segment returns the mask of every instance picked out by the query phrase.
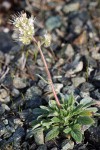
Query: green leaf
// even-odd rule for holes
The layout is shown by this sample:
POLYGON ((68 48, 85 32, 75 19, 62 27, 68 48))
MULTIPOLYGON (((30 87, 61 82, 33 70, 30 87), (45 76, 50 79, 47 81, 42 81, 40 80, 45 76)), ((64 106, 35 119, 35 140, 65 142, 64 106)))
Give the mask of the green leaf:
POLYGON ((35 120, 31 123, 32 127, 33 130, 41 126, 40 121, 35 120))
POLYGON ((67 134, 72 130, 70 129, 72 128, 68 127, 62 131, 67 134))
POLYGON ((72 128, 71 133, 71 135, 75 141, 80 143, 82 140, 82 134, 80 130, 76 128, 72 128))
POLYGON ((95 107, 90 107, 85 110, 88 110, 95 113, 96 112, 99 110, 95 107))
POLYGON ((95 103, 92 99, 86 98, 82 99, 80 102, 80 104, 84 104, 82 105, 87 108, 88 107, 95 104, 95 103))
POLYGON ((41 109, 49 112, 49 108, 45 106, 40 106, 41 109))
POLYGON ((57 123, 61 121, 59 118, 55 117, 54 117, 51 119, 53 123, 57 123))
POLYGON ((85 116, 92 116, 92 112, 89 110, 84 110, 78 115, 85 116))
POLYGON ((51 124, 52 124, 51 120, 47 120, 45 119, 41 121, 42 126, 47 128, 48 130, 51 124))
POLYGON ((57 137, 59 133, 59 128, 60 127, 57 126, 53 127, 53 129, 49 131, 46 135, 45 140, 46 142, 53 139, 57 137))
POLYGON ((78 104, 80 105, 76 106, 72 112, 75 116, 76 115, 80 113, 81 111, 82 113, 83 104, 78 104))
POLYGON ((49 103, 49 107, 54 108, 52 109, 56 108, 57 105, 55 100, 50 100, 49 103))
POLYGON ((77 120, 79 124, 85 125, 89 125, 94 123, 94 121, 91 117, 87 116, 80 116, 77 120))
POLYGON ((71 94, 68 99, 68 105, 69 107, 73 105, 75 102, 74 96, 71 94))

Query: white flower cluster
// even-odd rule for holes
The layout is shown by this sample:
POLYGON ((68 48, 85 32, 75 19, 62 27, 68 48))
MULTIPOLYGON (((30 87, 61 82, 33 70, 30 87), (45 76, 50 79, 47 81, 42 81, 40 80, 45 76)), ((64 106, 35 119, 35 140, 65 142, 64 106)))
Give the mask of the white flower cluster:
POLYGON ((51 35, 47 33, 44 35, 44 43, 45 47, 49 47, 51 43, 51 35))
POLYGON ((17 16, 14 16, 13 19, 13 23, 15 27, 15 33, 16 31, 19 35, 19 39, 18 40, 22 42, 22 43, 26 45, 30 44, 30 43, 32 40, 34 33, 35 33, 34 28, 34 22, 33 17, 27 18, 27 17, 26 13, 22 13, 17 16))

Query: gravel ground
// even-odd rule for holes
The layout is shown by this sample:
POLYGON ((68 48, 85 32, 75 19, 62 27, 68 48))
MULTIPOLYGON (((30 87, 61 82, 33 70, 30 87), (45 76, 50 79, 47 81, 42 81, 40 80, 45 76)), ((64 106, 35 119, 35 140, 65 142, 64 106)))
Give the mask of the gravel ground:
POLYGON ((70 149, 75 150, 100 150, 100 119, 96 117, 96 121, 95 125, 88 129, 85 133, 85 138, 82 143, 78 144, 66 139, 58 139, 44 143, 44 136, 43 132, 39 132, 39 140, 35 138, 35 135, 33 135, 30 124, 36 117, 36 116, 33 110, 41 105, 47 105, 49 99, 53 98, 50 87, 41 79, 35 74, 40 74, 43 78, 47 79, 43 63, 39 54, 36 57, 36 51, 35 46, 31 45, 24 47, 18 43, 13 41, 16 35, 13 32, 13 27, 7 23, 9 19, 11 14, 15 13, 16 11, 27 10, 28 14, 33 8, 34 15, 36 18, 36 36, 43 34, 45 28, 52 36, 52 43, 49 49, 44 48, 43 52, 47 61, 52 77, 57 94, 58 93, 69 94, 73 92, 77 100, 78 99, 87 98, 91 98, 95 100, 99 110, 100 104, 100 8, 100 1, 94 0, 59 0, 55 0, 49 1, 45 3, 45 1, 40 4, 34 0, 34 3, 26 5, 24 1, 23 2, 7 3, 1 2, 0 11, 0 80, 0 149, 3 150, 66 150, 70 149))

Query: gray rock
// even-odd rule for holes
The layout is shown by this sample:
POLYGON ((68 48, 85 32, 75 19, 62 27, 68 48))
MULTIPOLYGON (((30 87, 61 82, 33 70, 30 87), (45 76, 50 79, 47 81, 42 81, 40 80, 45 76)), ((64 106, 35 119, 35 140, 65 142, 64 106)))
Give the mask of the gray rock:
POLYGON ((25 109, 27 110, 23 110, 23 111, 18 113, 22 121, 23 119, 23 121, 27 120, 27 117, 29 119, 32 113, 31 112, 29 109, 25 109))
POLYGON ((15 129, 12 127, 8 125, 6 126, 5 126, 3 135, 3 139, 8 138, 15 132, 15 129))
POLYGON ((38 84, 39 88, 41 88, 43 90, 47 84, 47 82, 46 84, 43 80, 39 80, 38 84))
POLYGON ((8 120, 6 119, 2 121, 4 122, 3 123, 6 125, 8 125, 8 120))
POLYGON ((94 90, 94 86, 90 83, 88 82, 84 82, 86 83, 82 83, 80 87, 80 89, 82 92, 86 92, 93 91, 94 90))
POLYGON ((68 44, 65 51, 65 55, 70 58, 73 57, 74 53, 74 50, 71 44, 68 44))
POLYGON ((13 80, 11 76, 11 74, 7 74, 4 79, 3 83, 5 87, 7 87, 11 88, 13 84, 13 80))
POLYGON ((45 144, 44 143, 44 138, 43 129, 36 129, 33 134, 34 134, 34 138, 37 145, 45 144))
POLYGON ((88 140, 94 143, 94 142, 98 144, 100 143, 100 127, 99 126, 97 127, 90 127, 88 130, 90 134, 89 139, 88 140))
POLYGON ((60 16, 53 16, 49 18, 48 18, 46 22, 46 26, 49 31, 50 31, 61 26, 62 23, 61 20, 60 16))
POLYGON ((91 97, 97 100, 100 100, 100 93, 99 89, 96 90, 91 92, 90 95, 91 97))
POLYGON ((77 1, 77 3, 71 3, 64 6, 63 10, 66 14, 67 13, 71 12, 76 11, 80 8, 80 5, 77 1))
POLYGON ((0 89, 0 99, 3 99, 7 97, 8 96, 8 92, 4 89, 0 89))
POLYGON ((93 83, 95 86, 100 88, 100 72, 98 72, 92 79, 93 83))
POLYGON ((0 43, 0 51, 5 52, 7 52, 11 50, 11 49, 15 44, 11 38, 10 34, 8 33, 0 32, 0 40, 1 38, 0 43), (6 41, 6 42, 5 43, 5 41, 6 41))
POLYGON ((33 98, 35 97, 33 96, 41 96, 42 92, 37 86, 33 86, 31 87, 26 91, 25 98, 26 101, 31 100, 33 98))
POLYGON ((13 97, 18 97, 20 94, 19 90, 15 88, 14 87, 11 93, 13 97))
POLYGON ((33 108, 38 107, 42 104, 42 100, 41 96, 42 92, 37 86, 33 86, 27 90, 25 96, 26 104, 26 108, 33 108))
POLYGON ((21 140, 21 139, 25 134, 24 128, 22 127, 18 127, 11 137, 12 138, 9 138, 8 142, 14 142, 14 145, 18 144, 21 140))
POLYGON ((2 115, 5 111, 5 110, 1 105, 0 107, 0 115, 2 115))
POLYGON ((47 150, 47 146, 46 145, 42 145, 38 147, 37 150, 47 150))
POLYGON ((69 140, 65 140, 62 144, 62 149, 60 150, 72 150, 74 146, 74 142, 69 140))
POLYGON ((26 101, 25 109, 26 108, 31 108, 32 109, 38 107, 42 104, 42 98, 40 96, 34 95, 31 99, 31 100, 26 101))
POLYGON ((74 77, 76 78, 72 78, 72 81, 75 87, 78 87, 80 84, 85 82, 87 80, 83 77, 74 77))
MULTIPOLYGON (((56 92, 59 93, 62 88, 63 88, 63 84, 59 83, 55 83, 54 86, 56 92)), ((48 86, 44 89, 44 92, 52 92, 52 89, 50 85, 46 85, 48 86)))
POLYGON ((13 86, 18 89, 22 89, 26 87, 28 84, 27 80, 23 78, 17 77, 16 76, 13 80, 13 86))
POLYGON ((72 84, 72 86, 65 86, 62 91, 63 94, 70 94, 75 92, 75 88, 72 84))
POLYGON ((58 150, 57 147, 55 147, 50 150, 58 150))
POLYGON ((4 123, 0 123, 0 136, 1 138, 2 134, 3 136, 6 131, 6 129, 4 123))
POLYGON ((3 109, 4 108, 6 111, 10 111, 10 107, 9 109, 8 105, 4 104, 1 105, 3 109))

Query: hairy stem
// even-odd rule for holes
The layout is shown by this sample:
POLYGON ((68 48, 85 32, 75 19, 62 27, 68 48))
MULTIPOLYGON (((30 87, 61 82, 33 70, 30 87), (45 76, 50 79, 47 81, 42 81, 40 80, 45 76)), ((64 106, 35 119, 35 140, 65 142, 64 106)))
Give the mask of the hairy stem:
POLYGON ((33 42, 35 42, 37 44, 38 50, 40 53, 42 60, 44 64, 45 68, 48 78, 48 80, 51 86, 53 94, 54 94, 55 99, 58 106, 60 107, 61 105, 57 96, 53 83, 50 72, 49 71, 45 58, 41 49, 41 47, 40 42, 37 42, 35 38, 33 38, 33 42))

